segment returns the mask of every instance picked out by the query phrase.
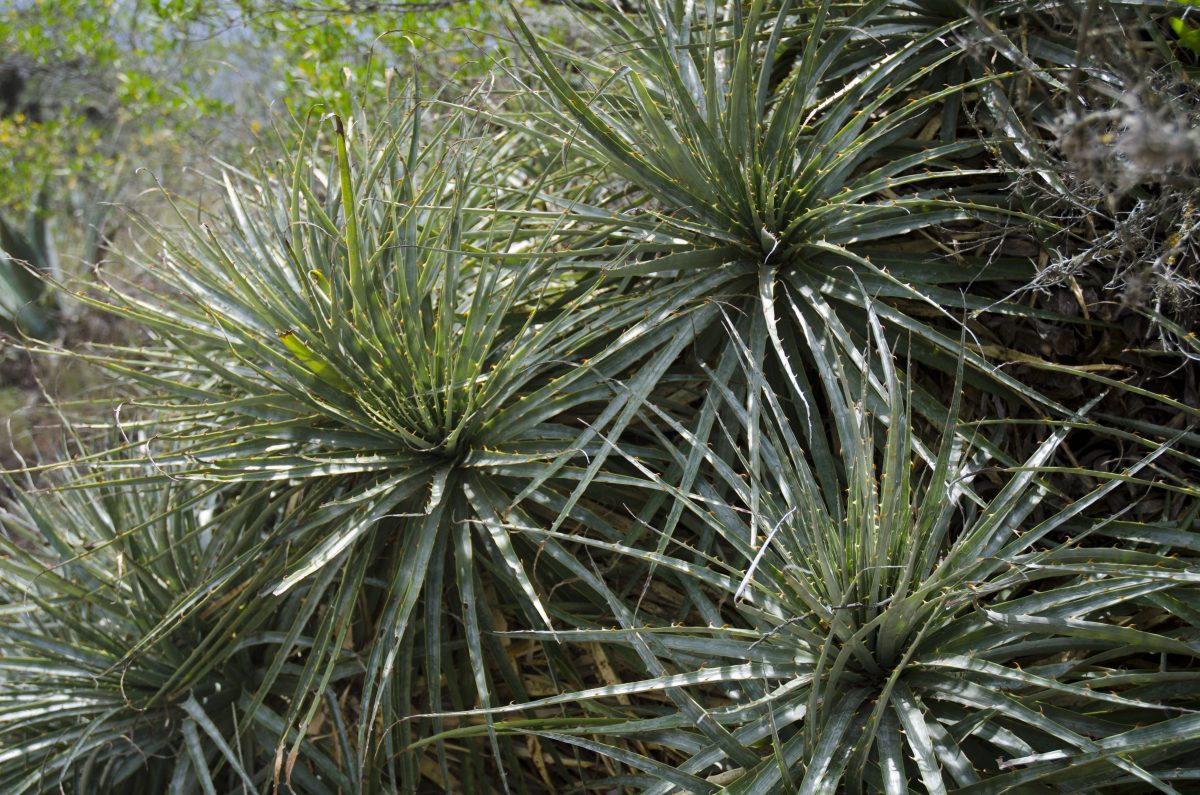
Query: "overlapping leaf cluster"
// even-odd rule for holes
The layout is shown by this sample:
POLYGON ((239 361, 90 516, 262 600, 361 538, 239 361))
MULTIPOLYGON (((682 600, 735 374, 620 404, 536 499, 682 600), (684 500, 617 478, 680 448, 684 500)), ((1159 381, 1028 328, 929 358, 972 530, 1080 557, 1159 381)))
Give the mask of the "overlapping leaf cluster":
MULTIPOLYGON (((1057 19, 1067 4, 1002 4, 987 12, 955 2, 754 2, 724 6, 653 1, 637 12, 599 3, 582 14, 601 46, 591 53, 556 51, 515 18, 519 58, 497 65, 496 88, 453 101, 408 89, 387 115, 303 122, 288 160, 223 174, 224 213, 200 223, 184 208, 135 277, 81 297, 146 329, 149 345, 78 353, 116 374, 137 395, 117 412, 123 444, 13 485, 0 556, 0 782, 12 792, 457 791, 838 792, 1187 789, 1200 739, 1195 664, 1198 646, 1195 439, 1188 427, 1104 425, 1093 419, 1106 394, 1068 404, 988 356, 1022 354, 989 342, 996 322, 1036 328, 1082 322, 1010 300, 1037 263, 958 244, 1014 227, 1050 239, 1054 224, 1029 214, 1010 185, 1013 162, 1055 187, 1036 117, 1023 117, 1007 93, 1022 78, 1049 92, 1069 89, 1058 67, 1076 68, 1056 33, 1019 48, 1008 33, 1037 10, 1057 19), (1072 440, 1124 448, 1102 465, 1078 466, 1072 440)), ((1196 416, 1180 399, 1024 354, 1029 361, 1196 416)))

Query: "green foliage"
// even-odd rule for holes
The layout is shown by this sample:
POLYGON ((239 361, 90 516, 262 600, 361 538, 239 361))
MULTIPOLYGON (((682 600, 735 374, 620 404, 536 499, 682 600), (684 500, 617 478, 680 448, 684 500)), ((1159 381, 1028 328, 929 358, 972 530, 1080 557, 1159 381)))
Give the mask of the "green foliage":
MULTIPOLYGON (((523 30, 531 58, 555 101, 545 118, 556 141, 573 124, 579 124, 585 142, 575 148, 655 198, 664 230, 707 247, 729 245, 728 259, 797 261, 814 256, 822 243, 832 246, 883 239, 994 208, 973 206, 940 186, 957 177, 956 162, 979 150, 979 143, 964 140, 943 148, 904 136, 924 126, 938 101, 964 88, 956 85, 916 101, 899 103, 926 72, 954 56, 932 43, 953 31, 952 27, 907 42, 886 58, 849 76, 844 71, 862 46, 854 31, 879 14, 885 3, 871 2, 845 20, 830 20, 829 4, 819 4, 810 24, 800 30, 788 30, 790 3, 771 14, 760 1, 751 4, 747 14, 708 19, 703 12, 655 5, 640 26, 606 5, 588 20, 624 63, 596 95, 585 99, 527 28, 523 30), (803 37, 804 46, 791 65, 776 62, 784 35, 803 37), (862 167, 878 157, 887 164, 867 170, 862 167), (779 68, 792 67, 781 79, 779 68)), ((612 72, 608 63, 563 53, 574 70, 590 76, 612 72)), ((985 169, 967 172, 972 178, 994 173, 985 169)))
POLYGON ((234 149, 212 148, 226 139, 235 144, 245 138, 245 126, 259 130, 272 102, 280 101, 301 116, 315 103, 348 115, 364 104, 387 101, 393 75, 418 67, 434 72, 484 74, 486 53, 497 45, 485 31, 500 27, 500 17, 492 4, 469 2, 398 14, 391 8, 335 8, 323 3, 306 4, 230 0, 214 3, 156 1, 144 6, 107 0, 36 0, 12 5, 0 13, 0 39, 6 46, 0 64, 18 71, 25 83, 18 113, 0 117, 0 139, 11 155, 6 181, 0 188, 0 208, 25 208, 46 176, 47 164, 54 164, 52 188, 56 199, 74 191, 106 193, 103 176, 126 154, 157 171, 191 152, 193 136, 209 154, 236 159, 234 149), (414 43, 449 37, 461 42, 439 59, 424 63, 414 57, 414 43), (217 70, 223 62, 236 63, 242 74, 230 81, 217 70), (471 42, 472 34, 483 42, 481 50, 471 42))
MULTIPOLYGON (((262 494, 234 502, 221 490, 173 481, 154 488, 115 487, 96 491, 23 492, 1 511, 0 605, 0 703, 0 780, 5 792, 102 792, 119 790, 133 793, 258 791, 269 781, 282 719, 273 711, 285 705, 298 672, 295 666, 268 671, 266 650, 277 644, 275 603, 258 599, 254 609, 218 610, 236 595, 225 570, 229 556, 238 556, 272 520, 278 500, 262 494), (271 694, 266 705, 250 710, 256 689, 271 694)), ((288 774, 306 792, 325 793, 344 780, 329 755, 330 745, 305 742, 303 758, 288 774)), ((241 588, 261 589, 266 581, 261 576, 239 584, 241 588)), ((89 476, 81 469, 69 473, 77 479, 89 476)))
POLYGON ((9 176, 0 191, 0 207, 26 208, 49 175, 56 200, 72 191, 106 193, 105 173, 113 171, 123 149, 144 156, 172 147, 179 151, 175 138, 199 127, 205 117, 221 115, 229 106, 205 91, 208 82, 203 65, 178 56, 180 31, 170 25, 156 24, 154 15, 138 14, 131 6, 104 0, 75 1, 37 0, 31 3, 12 4, 0 14, 0 40, 7 42, 2 64, 24 76, 17 114, 0 119, 0 140, 8 145, 11 161, 9 176), (50 174, 46 164, 55 164, 50 174))
MULTIPOLYGON (((632 18, 603 3, 582 18, 605 46, 595 55, 548 48, 527 28, 522 28, 525 53, 543 87, 508 123, 529 126, 547 143, 570 140, 569 153, 586 169, 611 173, 618 187, 590 197, 612 238, 638 240, 639 258, 614 269, 630 276, 670 315, 698 300, 728 302, 736 308, 738 332, 753 339, 755 357, 772 356, 797 385, 805 381, 796 355, 828 368, 839 351, 857 360, 868 347, 867 305, 884 298, 877 311, 889 335, 908 334, 915 363, 950 373, 960 353, 977 376, 1043 406, 1061 409, 959 343, 956 313, 1030 316, 1029 310, 974 292, 992 281, 1028 277, 1028 263, 998 258, 908 256, 913 240, 949 223, 1039 222, 1007 207, 995 164, 983 158, 989 139, 934 135, 958 121, 944 110, 964 92, 981 90, 994 76, 970 80, 944 68, 960 55, 942 44, 968 21, 901 29, 881 48, 869 29, 889 22, 896 12, 883 0, 859 4, 843 18, 832 3, 772 5, 757 0, 747 7, 708 12, 702 5, 653 3, 646 14, 632 18), (828 346, 817 346, 813 333, 829 328, 828 346)), ((916 409, 930 418, 945 415, 938 403, 921 393, 916 409)), ((719 315, 709 307, 703 321, 715 323, 719 315)), ((814 413, 805 427, 817 427, 823 420, 814 413)), ((878 393, 867 397, 882 412, 878 393)))
MULTIPOLYGON (((164 258, 150 269, 161 284, 145 287, 140 279, 105 291, 108 310, 157 332, 162 345, 97 355, 92 359, 151 391, 141 405, 154 410, 166 445, 126 478, 157 480, 151 470, 202 481, 310 483, 316 512, 267 532, 221 576, 269 577, 274 596, 302 591, 309 608, 296 614, 279 661, 315 632, 303 678, 285 719, 303 734, 316 716, 349 634, 375 638, 366 651, 356 747, 360 766, 393 738, 376 727, 395 727, 415 698, 430 712, 442 708, 443 689, 476 693, 485 705, 493 702, 494 675, 511 684, 517 677, 490 662, 481 640, 481 588, 495 589, 528 620, 551 628, 553 616, 523 559, 530 547, 501 518, 553 519, 597 444, 579 436, 614 426, 614 391, 603 368, 618 369, 641 353, 606 346, 632 315, 621 303, 594 305, 551 249, 556 218, 528 212, 529 195, 498 192, 499 185, 525 182, 520 151, 506 138, 479 135, 471 117, 455 115, 426 127, 423 101, 413 97, 379 136, 334 117, 336 158, 325 171, 313 165, 323 146, 315 129, 305 132, 307 151, 288 167, 225 177, 228 226, 217 235, 178 215, 189 236, 164 240, 164 258), (442 647, 451 637, 442 590, 457 591, 467 648, 451 654, 442 647), (397 682, 397 666, 423 664, 427 696, 407 673, 397 682), (416 664, 400 651, 423 635, 423 660, 416 664), (335 600, 314 629, 311 607, 325 599, 335 600), (289 551, 284 559, 270 553, 284 543, 289 551)), ((414 783, 417 765, 410 758, 391 774, 414 783)), ((238 601, 253 605, 258 590, 249 588, 238 601)), ((129 462, 104 463, 120 476, 129 462)))
MULTIPOLYGON (((1071 195, 1046 133, 1060 102, 1084 105, 1125 79, 1107 55, 1089 56, 1085 85, 1062 100, 1080 51, 1066 2, 977 4, 916 0, 607 4, 576 8, 585 35, 543 35, 516 16, 517 57, 428 94, 424 33, 493 14, 473 4, 413 13, 406 36, 383 36, 380 8, 207 4, 163 0, 136 24, 160 42, 259 14, 261 39, 286 52, 283 83, 296 120, 211 182, 220 210, 163 189, 162 210, 137 216, 144 236, 92 286, 12 270, 39 302, 47 281, 144 334, 136 345, 52 350, 115 376, 120 404, 107 407, 120 435, 10 479, 0 522, 0 789, 17 792, 824 792, 1179 791, 1193 785, 1200 733, 1195 692, 1197 445, 1188 393, 1052 355, 1051 334, 1116 334, 1075 282, 1080 319, 1013 299, 1040 265, 1008 245, 1013 232, 1045 245, 1081 233, 1046 219, 1025 191, 1071 195), (1150 410, 1145 419, 1116 416, 1126 401, 1150 410)), ((1193 387, 1197 339, 1173 319, 1151 316, 1172 347, 1157 352, 1193 387)), ((1159 41, 1173 12, 1151 3, 1113 4, 1112 12, 1159 41)), ((36 225, 16 255, 36 269, 49 262, 36 225)), ((130 90, 155 105, 153 84, 130 90)))
POLYGON ((102 150, 100 133, 80 119, 63 122, 34 122, 20 112, 13 116, 0 118, 0 143, 12 157, 6 168, 7 179, 0 202, 8 211, 21 213, 30 211, 34 199, 48 176, 63 181, 68 190, 84 187, 85 175, 112 165, 114 161, 102 150), (47 163, 62 164, 47 175, 47 163))
MULTIPOLYGON (((716 543, 699 555, 656 556, 630 548, 612 549, 658 567, 663 584, 687 595, 709 626, 645 623, 609 596, 624 628, 564 633, 566 639, 627 645, 646 663, 646 680, 573 694, 572 705, 632 693, 669 695, 680 709, 583 709, 581 716, 606 715, 605 721, 555 721, 544 736, 591 748, 642 771, 646 792, 666 793, 683 782, 695 792, 718 789, 697 777, 717 765, 730 792, 907 792, 914 783, 927 792, 993 792, 1050 782, 1091 789, 1117 780, 1167 790, 1181 763, 1200 746, 1200 731, 1187 690, 1195 680, 1195 614, 1186 604, 1194 595, 1194 537, 1180 534, 1180 548, 1112 543, 1113 537, 1141 537, 1156 530, 1109 515, 1086 518, 1089 509, 1130 484, 1166 450, 1156 449, 1077 500, 1060 501, 1042 481, 1045 466, 1069 434, 1065 427, 1053 431, 988 499, 972 491, 989 461, 973 447, 968 427, 946 436, 931 467, 916 460, 908 406, 885 348, 882 361, 891 400, 884 444, 876 444, 874 419, 862 411, 862 396, 845 391, 840 398, 836 462, 806 449, 794 427, 795 406, 763 388, 763 418, 751 417, 721 382, 712 386, 729 401, 728 458, 705 453, 705 467, 687 494, 659 479, 716 543), (760 482, 745 483, 745 437, 761 432, 770 459, 760 482), (632 751, 637 740, 659 744, 683 761, 670 771, 632 751), (823 466, 843 472, 844 489, 832 496, 812 471, 823 466), (1142 630, 1133 617, 1160 610, 1173 617, 1142 630), (707 732, 685 704, 719 728, 707 732), (1153 667, 1153 677, 1131 673, 1153 667)), ((686 460, 687 444, 672 455, 686 460)), ((661 415, 686 440, 686 431, 661 415)))
MULTIPOLYGON (((469 77, 486 74, 488 53, 497 46, 492 32, 501 29, 504 23, 503 6, 479 0, 412 6, 415 10, 405 10, 405 4, 338 5, 311 1, 280 3, 239 0, 216 7, 216 13, 252 23, 253 34, 259 44, 275 52, 272 68, 281 76, 288 104, 299 113, 315 102, 341 114, 351 114, 358 108, 386 100, 393 73, 403 81, 414 72, 425 71, 469 77), (420 57, 433 51, 432 42, 437 42, 437 59, 430 60, 420 57)), ((214 14, 214 7, 207 5, 202 13, 196 5, 196 13, 214 14)))
POLYGON ((45 190, 39 193, 39 204, 28 212, 24 231, 0 214, 0 330, 11 335, 27 335, 41 339, 51 338, 56 333, 59 313, 56 294, 47 292, 46 283, 39 275, 52 277, 59 276, 58 260, 49 228, 48 211, 45 190))
MULTIPOLYGON (((1200 32, 1195 25, 1181 17, 1171 17, 1170 22, 1171 28, 1178 38, 1179 44, 1195 53, 1200 54, 1200 32)), ((1194 0, 1180 0, 1180 2, 1190 5, 1200 5, 1194 0)))

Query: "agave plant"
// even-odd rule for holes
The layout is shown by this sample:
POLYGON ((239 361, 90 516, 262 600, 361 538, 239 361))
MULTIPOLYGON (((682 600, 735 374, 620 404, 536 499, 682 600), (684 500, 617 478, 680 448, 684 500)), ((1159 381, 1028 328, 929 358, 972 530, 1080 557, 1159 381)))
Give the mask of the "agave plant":
MULTIPOLYGON (((963 19, 894 39, 891 52, 876 60, 875 41, 863 32, 893 10, 881 0, 859 4, 848 17, 836 17, 830 3, 769 5, 760 1, 727 14, 693 4, 649 3, 644 14, 630 16, 605 3, 585 18, 605 47, 596 57, 550 50, 522 25, 523 43, 537 78, 546 85, 533 109, 537 133, 595 167, 610 170, 623 184, 608 202, 630 204, 636 209, 608 213, 614 232, 640 242, 641 259, 614 268, 619 274, 659 274, 646 287, 669 292, 673 302, 743 291, 756 292, 767 317, 774 318, 768 302, 780 285, 804 297, 800 310, 837 330, 836 344, 857 353, 866 338, 861 279, 870 297, 914 301, 933 309, 942 306, 981 309, 995 302, 963 296, 946 286, 1007 279, 1028 271, 1029 263, 906 256, 905 236, 956 221, 1011 218, 990 182, 999 172, 982 157, 985 141, 958 137, 951 121, 949 141, 929 135, 948 101, 991 77, 925 90, 926 77, 960 56, 939 41, 964 25, 963 19)), ((951 350, 961 347, 926 323, 890 307, 878 310, 889 327, 910 330, 920 351, 935 344, 951 350)), ((771 330, 773 348, 782 349, 778 331, 771 330)))
MULTIPOLYGON (((761 432, 768 462, 758 483, 748 482, 745 438, 755 421, 728 390, 732 458, 704 450, 705 471, 688 494, 644 469, 651 487, 672 492, 699 523, 691 537, 716 541, 669 555, 596 542, 594 546, 644 561, 676 590, 692 618, 683 625, 633 611, 611 591, 608 600, 623 627, 563 633, 562 638, 628 647, 627 664, 640 660, 647 678, 524 704, 525 710, 595 701, 573 728, 565 719, 507 725, 604 754, 636 772, 643 791, 736 792, 1005 792, 1015 787, 1060 786, 1091 791, 1110 786, 1167 791, 1197 775, 1186 761, 1200 746, 1196 672, 1194 539, 1185 531, 1195 512, 1174 529, 1091 513, 1164 453, 1157 449, 1123 472, 1097 473, 1103 484, 1079 500, 1058 501, 1044 478, 1069 429, 1056 427, 989 498, 973 488, 986 468, 965 426, 948 434, 925 473, 913 447, 912 418, 888 355, 880 363, 889 392, 890 419, 882 447, 873 436, 879 423, 863 410, 862 394, 844 392, 837 426, 840 460, 822 460, 806 447, 794 426, 797 409, 764 387, 761 432), (840 471, 844 487, 830 494, 814 468, 840 471), (1180 546, 1129 543, 1129 539, 1172 536, 1180 546), (601 706, 601 700, 641 696, 641 706, 601 706)), ((694 441, 685 424, 660 411, 657 418, 677 437, 694 441)))
MULTIPOLYGON (((396 750, 408 744, 414 724, 398 720, 414 711, 491 702, 495 685, 520 699, 520 680, 483 631, 492 621, 482 595, 493 590, 514 607, 513 620, 552 628, 554 615, 504 520, 546 521, 583 511, 567 498, 598 432, 617 433, 630 419, 627 396, 609 381, 646 354, 635 347, 607 345, 620 333, 637 338, 641 308, 621 302, 591 303, 556 246, 562 213, 543 211, 533 194, 510 187, 528 182, 514 140, 487 135, 464 116, 430 121, 414 99, 399 120, 374 137, 361 121, 351 130, 336 118, 331 167, 320 168, 323 139, 310 129, 294 164, 224 177, 227 224, 218 234, 179 215, 184 234, 162 238, 162 260, 144 268, 157 285, 110 281, 97 304, 158 334, 159 347, 105 350, 89 358, 146 388, 155 431, 137 464, 108 461, 105 476, 129 482, 175 477, 217 482, 297 484, 317 509, 272 527, 230 565, 229 577, 271 579, 271 595, 302 594, 305 609, 297 612, 279 653, 284 660, 309 633, 316 637, 286 719, 301 737, 317 716, 344 647, 357 637, 365 668, 355 749, 361 766, 377 751, 387 760, 371 768, 411 787, 423 774, 417 761, 396 750), (324 603, 317 630, 308 626, 324 603)), ((451 780, 445 748, 440 748, 438 780, 451 780)), ((541 575, 555 579, 553 558, 548 556, 541 575)), ((247 588, 237 600, 248 604, 258 593, 247 588)))
POLYGON ((57 332, 59 311, 57 294, 47 290, 46 283, 40 276, 58 276, 58 261, 53 239, 49 230, 48 209, 48 195, 44 189, 39 195, 37 203, 28 211, 24 230, 0 214, 0 330, 10 334, 26 335, 41 339, 52 337, 57 332))
MULTIPOLYGON (((988 363, 983 315, 1054 321, 1057 316, 997 300, 1034 273, 1031 261, 964 256, 955 244, 999 225, 1041 223, 1016 211, 1000 154, 1041 143, 998 99, 990 138, 964 126, 967 97, 1004 94, 1009 67, 1062 82, 1061 31, 1011 45, 1027 4, 890 0, 690 4, 651 0, 636 14, 599 2, 583 13, 602 49, 594 55, 555 48, 516 22, 533 77, 505 101, 407 97, 377 131, 360 118, 308 120, 295 155, 222 175, 223 215, 182 209, 170 230, 145 222, 156 242, 131 278, 118 270, 81 298, 147 330, 147 344, 74 353, 111 370, 134 392, 116 415, 129 440, 67 472, 71 488, 37 493, 25 485, 0 517, 0 788, 6 791, 561 791, 572 787, 697 792, 988 791, 1189 786, 1188 755, 1200 749, 1194 666, 1200 629, 1195 603, 1195 434, 1158 448, 1165 425, 1106 430, 988 363), (959 399, 978 385, 1038 407, 1036 443, 1013 444, 1015 423, 961 423, 959 399), (1145 455, 1123 468, 1060 467, 1071 433, 1107 436, 1145 455), (1134 488, 1172 495, 1137 504, 1134 488)), ((1175 344, 1194 355, 1195 336, 1170 323, 1175 344)), ((1095 382, 1141 394, 1097 373, 1095 382)), ((1156 397, 1186 416, 1185 401, 1156 397)))
MULTIPOLYGON (((5 792, 260 792, 278 773, 274 762, 278 743, 287 737, 280 710, 296 685, 298 665, 272 670, 281 602, 260 597, 253 606, 226 611, 222 606, 237 603, 227 564, 275 521, 287 494, 230 500, 229 490, 175 480, 156 488, 117 487, 94 491, 16 487, 0 515, 0 785, 5 792)), ((288 765, 287 780, 306 792, 332 793, 349 786, 332 742, 301 740, 301 753, 288 765)), ((355 667, 345 659, 341 674, 319 695, 329 711, 338 709, 334 691, 355 667)), ((257 592, 270 582, 261 575, 237 586, 257 592)), ((346 727, 340 725, 334 735, 347 748, 346 727)))
MULTIPOLYGON (((891 340, 905 335, 919 379, 913 381, 913 410, 936 423, 945 417, 945 402, 926 391, 926 376, 967 363, 967 381, 1066 417, 1069 411, 985 361, 973 322, 964 345, 961 316, 990 311, 1013 318, 1052 315, 1008 304, 987 283, 1028 278, 1030 261, 929 255, 921 239, 951 224, 1037 223, 1006 206, 998 169, 977 133, 959 137, 950 100, 996 79, 995 74, 929 87, 930 76, 942 75, 961 53, 940 43, 971 21, 963 18, 888 39, 890 50, 881 56, 872 29, 897 13, 885 0, 843 6, 755 0, 748 6, 651 2, 637 15, 600 2, 581 15, 602 47, 596 54, 562 51, 538 39, 518 20, 522 45, 539 89, 513 119, 495 113, 494 120, 527 130, 586 168, 606 175, 582 206, 559 200, 580 220, 607 230, 612 263, 603 276, 652 307, 665 328, 690 336, 688 353, 709 367, 720 386, 734 391, 752 415, 763 409, 756 387, 739 379, 738 352, 729 344, 725 326, 751 341, 751 358, 771 361, 792 389, 806 397, 797 403, 801 439, 816 450, 827 442, 817 430, 829 422, 819 372, 833 368, 839 357, 870 364, 867 310, 873 307, 891 340)), ((878 417, 888 414, 880 371, 854 367, 846 373, 852 381, 864 375, 868 405, 878 417)), ((710 390, 693 431, 703 440, 716 431, 720 390, 710 390)), ((647 359, 640 377, 657 383, 677 362, 667 356, 647 359)), ((757 477, 766 461, 758 433, 747 438, 751 476, 757 477)), ((684 491, 700 460, 696 453, 674 468, 684 491)), ((600 473, 613 444, 591 459, 589 473, 600 473)), ((932 461, 932 445, 916 440, 917 451, 932 461)), ((574 185, 573 172, 548 184, 574 185)), ((670 539, 674 518, 663 531, 670 539)))

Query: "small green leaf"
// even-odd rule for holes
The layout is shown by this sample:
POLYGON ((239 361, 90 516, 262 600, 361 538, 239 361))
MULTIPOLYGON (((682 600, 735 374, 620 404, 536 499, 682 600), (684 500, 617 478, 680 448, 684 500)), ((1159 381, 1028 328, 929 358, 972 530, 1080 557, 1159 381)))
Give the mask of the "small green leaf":
POLYGON ((323 381, 333 387, 349 392, 350 386, 334 367, 321 358, 292 331, 288 330, 279 334, 280 340, 289 351, 293 353, 303 366, 323 381))

